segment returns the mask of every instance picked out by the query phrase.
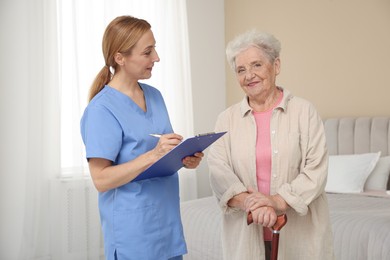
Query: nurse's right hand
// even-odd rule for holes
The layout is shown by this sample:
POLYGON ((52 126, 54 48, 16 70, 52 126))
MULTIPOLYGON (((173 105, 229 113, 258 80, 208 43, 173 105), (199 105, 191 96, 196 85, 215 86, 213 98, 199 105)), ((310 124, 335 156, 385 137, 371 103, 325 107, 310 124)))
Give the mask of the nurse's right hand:
POLYGON ((171 134, 167 134, 161 135, 157 144, 153 150, 154 153, 157 159, 161 158, 163 156, 171 150, 180 143, 183 139, 184 138, 180 135, 173 133, 169 133, 171 134))

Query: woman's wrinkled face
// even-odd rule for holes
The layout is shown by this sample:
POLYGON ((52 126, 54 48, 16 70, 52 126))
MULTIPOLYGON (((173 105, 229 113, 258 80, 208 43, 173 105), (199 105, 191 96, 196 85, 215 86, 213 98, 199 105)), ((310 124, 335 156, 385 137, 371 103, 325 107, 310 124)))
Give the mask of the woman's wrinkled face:
POLYGON ((266 93, 270 93, 276 86, 276 77, 280 71, 280 62, 279 57, 272 63, 266 54, 262 50, 258 48, 253 46, 243 51, 236 56, 235 60, 236 68, 235 72, 238 80, 241 87, 248 97, 252 98, 266 93))
POLYGON ((137 80, 142 79, 146 79, 150 78, 152 74, 151 74, 154 63, 160 60, 155 48, 156 41, 153 34, 151 30, 149 30, 143 35, 132 49, 131 54, 124 58, 124 68, 127 74, 133 79, 137 80))

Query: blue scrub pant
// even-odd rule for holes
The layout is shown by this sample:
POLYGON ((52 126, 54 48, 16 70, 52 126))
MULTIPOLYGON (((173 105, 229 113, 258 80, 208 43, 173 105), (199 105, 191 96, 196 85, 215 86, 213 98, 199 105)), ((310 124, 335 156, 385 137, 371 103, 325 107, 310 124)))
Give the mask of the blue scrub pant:
MULTIPOLYGON (((183 260, 183 256, 178 256, 174 257, 167 260, 183 260)), ((115 254, 115 260, 118 260, 116 253, 115 254)))

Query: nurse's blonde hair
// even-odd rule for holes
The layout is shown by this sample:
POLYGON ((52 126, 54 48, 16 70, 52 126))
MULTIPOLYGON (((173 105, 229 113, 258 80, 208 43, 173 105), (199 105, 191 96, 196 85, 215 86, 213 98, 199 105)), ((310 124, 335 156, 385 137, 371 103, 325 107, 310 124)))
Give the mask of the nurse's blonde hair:
POLYGON ((105 62, 105 66, 100 71, 95 78, 90 88, 89 95, 89 101, 91 101, 95 95, 99 93, 103 88, 111 79, 117 67, 114 57, 116 53, 120 53, 126 56, 131 54, 132 49, 138 41, 147 31, 151 29, 151 25, 147 21, 130 16, 120 16, 111 21, 107 27, 103 36, 102 45, 102 49, 105 62))

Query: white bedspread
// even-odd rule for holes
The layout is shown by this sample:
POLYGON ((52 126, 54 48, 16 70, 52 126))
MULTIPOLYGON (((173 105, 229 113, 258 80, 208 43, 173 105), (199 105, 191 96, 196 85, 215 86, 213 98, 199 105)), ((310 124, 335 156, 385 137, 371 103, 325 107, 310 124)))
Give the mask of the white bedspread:
POLYGON ((374 193, 370 193, 369 196, 358 194, 328 194, 330 209, 330 215, 332 222, 334 237, 335 251, 336 259, 343 260, 386 260, 390 259, 390 197, 378 196, 374 193))
MULTIPOLYGON (((390 196, 373 193, 369 193, 364 195, 342 194, 328 194, 330 209, 330 214, 332 222, 334 235, 335 253, 337 260, 390 260, 390 196)), ((221 226, 221 213, 214 197, 207 197, 201 199, 183 202, 181 207, 184 230, 189 253, 183 257, 187 260, 222 260, 221 239, 220 240, 221 226)))
POLYGON ((184 260, 222 260, 221 233, 221 212, 214 197, 207 197, 205 198, 183 202, 181 205, 181 210, 184 233, 187 242, 188 254, 184 256, 184 260))

